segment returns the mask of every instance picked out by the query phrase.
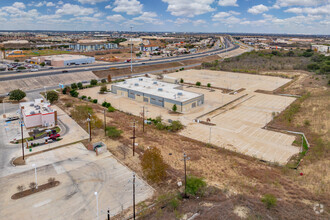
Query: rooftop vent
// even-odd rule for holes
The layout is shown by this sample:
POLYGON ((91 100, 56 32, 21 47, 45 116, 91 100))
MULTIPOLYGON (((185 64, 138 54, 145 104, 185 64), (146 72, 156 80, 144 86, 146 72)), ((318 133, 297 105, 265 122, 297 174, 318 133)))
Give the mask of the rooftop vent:
POLYGON ((158 88, 158 91, 163 91, 163 89, 162 88, 158 88))
POLYGON ((155 81, 152 83, 157 85, 157 82, 155 81))
POLYGON ((31 116, 32 115, 36 113, 33 111, 30 112, 31 116))
POLYGON ((182 96, 184 94, 182 92, 178 92, 178 96, 182 96))
POLYGON ((136 86, 139 86, 139 84, 137 83, 133 84, 136 86))
POLYGON ((143 78, 139 78, 139 81, 143 81, 143 78))
POLYGON ((30 106, 34 106, 34 103, 31 103, 30 106))

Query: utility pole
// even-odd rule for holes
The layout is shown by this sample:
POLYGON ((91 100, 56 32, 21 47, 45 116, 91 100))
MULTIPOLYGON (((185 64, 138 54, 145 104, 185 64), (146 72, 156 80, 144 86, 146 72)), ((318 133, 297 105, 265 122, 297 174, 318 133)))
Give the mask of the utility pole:
POLYGON ((184 172, 185 178, 184 176, 185 182, 184 197, 187 198, 186 187, 187 189, 187 182, 186 167, 186 160, 188 160, 191 158, 187 157, 187 156, 185 152, 184 152, 183 156, 184 164, 184 172))
POLYGON ((90 143, 92 139, 91 136, 91 122, 90 124, 91 120, 91 115, 92 114, 88 113, 88 118, 87 119, 88 125, 89 139, 90 143))
POLYGON ((110 220, 110 209, 108 209, 107 212, 107 220, 110 220))
POLYGON ((136 215, 135 212, 135 173, 133 173, 133 219, 135 220, 136 215))
POLYGON ((145 121, 144 123, 145 119, 145 106, 143 106, 143 133, 145 130, 145 121))
POLYGON ((20 123, 21 129, 21 136, 22 150, 23 162, 25 160, 24 155, 24 150, 23 135, 23 122, 22 119, 20 123))
POLYGON ((135 133, 136 123, 134 120, 133 124, 132 128, 133 126, 133 136, 131 137, 133 146, 133 156, 135 156, 135 140, 136 138, 135 133))
POLYGON ((210 126, 209 139, 209 144, 211 144, 211 131, 212 127, 210 126))
POLYGON ((105 137, 106 135, 106 111, 104 108, 104 127, 105 137))
POLYGON ((130 38, 131 42, 131 72, 133 72, 132 61, 132 51, 133 47, 132 42, 132 29, 133 27, 132 26, 130 27, 131 31, 131 40, 130 38))

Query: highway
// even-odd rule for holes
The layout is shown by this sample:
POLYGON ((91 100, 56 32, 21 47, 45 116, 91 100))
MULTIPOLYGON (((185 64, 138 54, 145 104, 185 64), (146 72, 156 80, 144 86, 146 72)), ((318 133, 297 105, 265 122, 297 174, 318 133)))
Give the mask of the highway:
MULTIPOLYGON (((110 64, 96 64, 85 66, 72 66, 64 68, 51 69, 40 72, 35 72, 33 73, 29 72, 26 74, 21 74, 24 72, 7 72, 0 77, 0 81, 12 80, 19 79, 37 77, 41 76, 50 75, 63 74, 64 69, 68 73, 72 73, 84 71, 88 71, 105 70, 111 68, 121 68, 130 67, 132 63, 112 63, 110 64)), ((226 39, 224 48, 218 48, 208 51, 194 54, 190 54, 184 55, 177 57, 172 57, 160 58, 149 60, 142 60, 133 62, 131 66, 151 65, 182 61, 191 59, 207 57, 207 56, 219 54, 231 51, 240 47, 238 45, 234 45, 226 39)))

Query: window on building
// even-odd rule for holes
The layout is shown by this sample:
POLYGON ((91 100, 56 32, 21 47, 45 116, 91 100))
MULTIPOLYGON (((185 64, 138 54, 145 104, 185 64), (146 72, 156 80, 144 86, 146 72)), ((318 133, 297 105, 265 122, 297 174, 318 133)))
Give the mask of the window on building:
POLYGON ((148 98, 144 97, 143 101, 146 102, 148 102, 148 98))
POLYGON ((192 108, 196 107, 196 103, 194 103, 196 102, 192 103, 192 108))

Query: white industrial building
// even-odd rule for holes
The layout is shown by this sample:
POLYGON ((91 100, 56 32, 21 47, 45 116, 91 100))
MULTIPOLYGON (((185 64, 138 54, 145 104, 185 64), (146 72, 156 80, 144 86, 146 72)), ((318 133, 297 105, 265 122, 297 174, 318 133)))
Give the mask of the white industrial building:
POLYGON ((140 77, 136 78, 133 78, 111 85, 111 92, 116 94, 136 100, 142 102, 148 103, 165 108, 171 110, 175 104, 178 112, 186 112, 195 107, 202 105, 204 102, 204 95, 187 91, 182 90, 182 86, 178 84, 163 82, 159 81, 155 79, 144 77, 140 77))
POLYGON ((32 57, 30 61, 38 64, 43 63, 49 65, 57 67, 61 67, 73 65, 90 64, 95 62, 95 58, 82 55, 75 55, 63 54, 61 55, 44 56, 36 57, 32 57))

